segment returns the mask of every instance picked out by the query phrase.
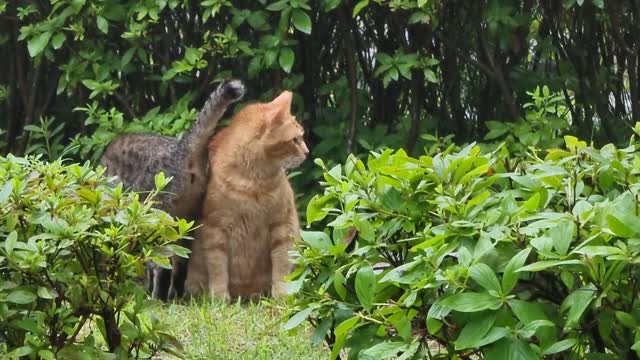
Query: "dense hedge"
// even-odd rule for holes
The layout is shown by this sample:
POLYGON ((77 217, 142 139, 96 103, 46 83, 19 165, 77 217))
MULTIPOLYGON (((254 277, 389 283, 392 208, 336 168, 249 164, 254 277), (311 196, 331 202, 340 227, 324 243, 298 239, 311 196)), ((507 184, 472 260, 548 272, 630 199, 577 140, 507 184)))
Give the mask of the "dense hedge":
MULTIPOLYGON (((121 359, 131 357, 147 357, 162 351, 177 353, 179 345, 160 321, 150 313, 151 302, 140 282, 146 261, 154 261, 163 266, 169 266, 169 257, 175 253, 184 254, 185 250, 172 243, 186 235, 192 224, 175 220, 167 214, 153 208, 155 191, 142 202, 137 194, 124 191, 121 186, 112 188, 103 176, 88 165, 64 164, 60 161, 45 163, 33 157, 21 158, 11 156, 0 158, 0 357, 39 359, 121 359)), ((155 181, 159 190, 166 184, 165 179, 159 175, 155 181)))
POLYGON ((488 153, 475 144, 460 148, 453 145, 442 151, 414 158, 401 151, 372 152, 365 162, 351 157, 342 165, 327 168, 322 161, 317 161, 324 171, 323 192, 310 201, 306 215, 313 228, 303 233, 291 285, 296 294, 287 330, 308 319, 315 328, 314 342, 325 340, 332 346, 332 359, 346 348, 350 359, 382 359, 399 355, 399 359, 424 358, 472 358, 476 355, 491 359, 638 359, 640 352, 640 164, 640 143, 634 137, 624 149, 609 145, 597 149, 568 135, 562 147, 539 151, 532 148, 523 157, 512 156, 504 145, 488 153))

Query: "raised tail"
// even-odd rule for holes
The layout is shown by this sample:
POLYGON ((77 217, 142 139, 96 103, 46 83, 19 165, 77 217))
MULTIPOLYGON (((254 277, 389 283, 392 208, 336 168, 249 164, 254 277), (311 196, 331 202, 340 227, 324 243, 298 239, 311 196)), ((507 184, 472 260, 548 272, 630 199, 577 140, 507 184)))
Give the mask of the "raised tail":
POLYGON ((239 80, 228 80, 219 85, 217 89, 211 94, 200 112, 196 121, 180 141, 179 148, 188 154, 191 159, 198 161, 203 155, 206 162, 207 146, 209 139, 213 134, 220 119, 229 105, 241 99, 245 93, 245 89, 243 83, 239 80))

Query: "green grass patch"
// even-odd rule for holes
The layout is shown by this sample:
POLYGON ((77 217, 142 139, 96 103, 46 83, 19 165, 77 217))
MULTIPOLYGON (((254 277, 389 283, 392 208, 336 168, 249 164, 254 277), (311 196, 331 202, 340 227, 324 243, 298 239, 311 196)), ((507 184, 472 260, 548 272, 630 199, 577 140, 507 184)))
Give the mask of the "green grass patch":
MULTIPOLYGON (((158 312, 158 316, 163 317, 172 332, 183 345, 186 359, 267 359, 271 360, 284 359, 327 359, 329 352, 324 344, 313 347, 310 341, 311 328, 307 326, 298 331, 288 332, 282 329, 284 315, 283 311, 275 308, 264 302, 232 303, 206 298, 197 298, 181 304, 176 303, 165 306, 158 312)), ((159 358, 166 359, 176 359, 162 353, 159 358)))

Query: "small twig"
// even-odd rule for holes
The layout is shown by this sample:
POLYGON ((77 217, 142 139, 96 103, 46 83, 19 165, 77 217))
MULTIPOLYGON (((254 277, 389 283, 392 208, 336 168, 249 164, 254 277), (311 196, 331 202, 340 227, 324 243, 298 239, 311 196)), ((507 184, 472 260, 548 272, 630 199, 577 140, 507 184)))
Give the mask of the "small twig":
POLYGON ((126 99, 123 98, 119 93, 115 92, 114 93, 115 98, 124 106, 124 107, 131 119, 137 118, 137 116, 135 112, 126 99))

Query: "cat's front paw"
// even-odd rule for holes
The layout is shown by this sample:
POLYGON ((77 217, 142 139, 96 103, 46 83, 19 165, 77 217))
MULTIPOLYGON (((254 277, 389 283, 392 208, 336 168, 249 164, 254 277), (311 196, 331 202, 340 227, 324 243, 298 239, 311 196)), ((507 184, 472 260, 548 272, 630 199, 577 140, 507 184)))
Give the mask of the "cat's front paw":
POLYGON ((231 102, 235 102, 241 99, 245 94, 245 89, 244 85, 241 80, 234 79, 228 80, 223 82, 219 87, 219 91, 221 91, 222 95, 226 100, 231 102))
POLYGON ((278 297, 282 297, 287 295, 287 286, 285 282, 281 281, 277 282, 276 282, 272 285, 271 292, 272 297, 276 298, 278 297))
POLYGON ((228 290, 225 286, 211 286, 209 292, 212 298, 215 298, 221 300, 228 300, 230 297, 228 290))
POLYGON ((220 300, 229 300, 230 296, 228 292, 224 291, 217 292, 215 291, 210 291, 210 293, 211 297, 220 300))

